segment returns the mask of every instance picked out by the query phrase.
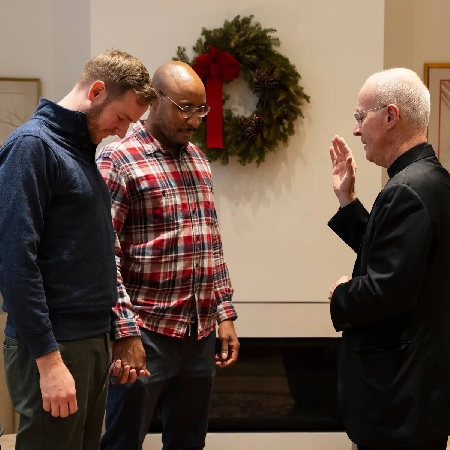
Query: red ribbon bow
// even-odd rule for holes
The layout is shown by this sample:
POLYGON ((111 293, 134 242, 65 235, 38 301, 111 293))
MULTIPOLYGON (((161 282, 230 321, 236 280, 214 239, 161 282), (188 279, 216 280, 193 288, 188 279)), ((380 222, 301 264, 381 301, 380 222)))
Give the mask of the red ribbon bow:
POLYGON ((229 82, 238 77, 240 72, 240 64, 231 54, 225 51, 221 51, 210 44, 210 52, 196 57, 196 62, 192 67, 205 83, 207 103, 211 106, 211 110, 206 119, 207 131, 207 148, 223 148, 222 127, 223 116, 222 93, 222 80, 229 82))

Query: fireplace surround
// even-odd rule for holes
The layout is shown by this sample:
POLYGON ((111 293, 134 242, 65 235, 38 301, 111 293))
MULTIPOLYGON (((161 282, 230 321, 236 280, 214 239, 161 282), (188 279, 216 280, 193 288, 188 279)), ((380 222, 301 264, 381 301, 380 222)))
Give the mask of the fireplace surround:
MULTIPOLYGON (((340 334, 333 329, 329 314, 329 301, 320 301, 242 301, 234 302, 239 315, 235 325, 241 345, 239 359, 236 365, 217 371, 213 392, 211 415, 205 450, 274 450, 356 450, 343 429, 337 406, 336 385, 337 356, 340 343, 340 334), (259 394, 261 386, 265 388, 266 396, 259 394), (270 406, 266 399, 276 402, 276 406, 270 406), (257 407, 261 398, 261 403, 263 410, 259 411, 257 407), (228 416, 233 409, 236 416, 228 416)), ((144 442, 143 450, 150 450, 161 447, 160 424, 155 420, 144 442)))
MULTIPOLYGON (((209 428, 210 432, 343 432, 343 427, 338 408, 336 372, 340 338, 240 338, 241 346, 238 364, 224 369, 218 369, 213 390, 209 428)), ((160 418, 156 415, 150 428, 149 432, 161 432, 160 418)))

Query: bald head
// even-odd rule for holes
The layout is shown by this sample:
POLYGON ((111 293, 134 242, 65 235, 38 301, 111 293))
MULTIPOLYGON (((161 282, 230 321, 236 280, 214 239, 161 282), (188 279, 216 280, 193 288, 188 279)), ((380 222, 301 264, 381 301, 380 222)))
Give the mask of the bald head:
POLYGON ((370 76, 366 81, 362 89, 371 90, 373 94, 377 104, 384 105, 395 104, 399 108, 401 116, 411 129, 421 132, 426 131, 428 125, 430 113, 430 93, 418 75, 414 71, 404 68, 393 68, 378 72, 370 76))
POLYGON ((204 86, 202 81, 200 78, 190 65, 180 61, 172 61, 164 64, 157 68, 153 76, 152 83, 155 88, 168 94, 167 95, 185 92, 187 94, 195 92, 204 91, 204 86))

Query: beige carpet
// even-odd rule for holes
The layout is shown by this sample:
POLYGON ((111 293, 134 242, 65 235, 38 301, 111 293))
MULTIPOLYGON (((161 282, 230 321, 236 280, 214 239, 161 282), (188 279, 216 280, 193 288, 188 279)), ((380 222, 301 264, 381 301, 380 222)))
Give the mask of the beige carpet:
MULTIPOLYGON (((3 450, 14 450, 15 442, 15 435, 11 434, 12 435, 5 435, 0 437, 0 449, 3 450)), ((450 441, 447 447, 447 450, 450 450, 450 441)))

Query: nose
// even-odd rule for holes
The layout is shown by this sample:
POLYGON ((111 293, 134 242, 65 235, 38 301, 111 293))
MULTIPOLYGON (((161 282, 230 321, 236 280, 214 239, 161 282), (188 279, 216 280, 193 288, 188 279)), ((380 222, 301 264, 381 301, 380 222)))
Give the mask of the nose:
POLYGON ((187 119, 187 123, 196 128, 199 126, 202 120, 202 119, 196 111, 192 116, 187 119))
POLYGON ((361 127, 360 122, 356 121, 353 130, 353 135, 356 136, 361 136, 361 131, 360 133, 361 127))

